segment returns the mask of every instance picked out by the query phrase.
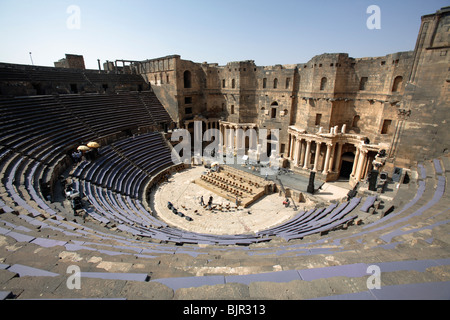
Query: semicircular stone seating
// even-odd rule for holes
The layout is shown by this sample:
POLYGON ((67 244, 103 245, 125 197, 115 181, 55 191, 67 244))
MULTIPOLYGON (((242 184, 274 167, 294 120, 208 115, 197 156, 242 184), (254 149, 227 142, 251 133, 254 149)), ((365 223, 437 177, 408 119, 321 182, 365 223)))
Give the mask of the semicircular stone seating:
MULTIPOLYGON (((120 121, 135 117, 114 107, 120 101, 114 97, 91 95, 87 97, 74 96, 50 96, 8 99, 0 99, 2 131, 0 135, 0 298, 13 299, 41 298, 200 299, 205 297, 231 299, 331 299, 336 298, 381 299, 404 297, 443 298, 449 293, 450 269, 448 228, 450 203, 447 185, 450 169, 450 159, 448 155, 419 164, 409 184, 401 185, 392 203, 386 204, 382 216, 373 223, 360 225, 353 224, 360 212, 378 205, 373 197, 362 195, 346 201, 297 213, 292 219, 275 227, 250 234, 217 236, 183 231, 171 227, 153 217, 144 207, 142 201, 143 189, 152 176, 172 165, 169 149, 160 133, 150 132, 119 140, 104 146, 96 160, 80 162, 72 172, 74 185, 91 205, 85 208, 86 217, 75 217, 60 203, 48 201, 43 195, 42 182, 49 181, 66 157, 66 151, 76 143, 91 140, 129 126, 120 121), (68 271, 72 265, 81 271, 81 288, 73 291, 67 283, 68 271), (368 288, 368 282, 373 265, 381 270, 381 289, 368 288), (100 107, 95 121, 82 111, 97 103, 100 107), (111 117, 99 115, 113 109, 111 117), (36 283, 47 284, 36 289, 36 283), (32 277, 36 281, 24 281, 32 277)), ((136 113, 154 122, 153 114, 167 117, 162 110, 152 111, 140 101, 155 99, 146 92, 137 103, 137 93, 122 94, 120 99, 135 102, 136 113)))

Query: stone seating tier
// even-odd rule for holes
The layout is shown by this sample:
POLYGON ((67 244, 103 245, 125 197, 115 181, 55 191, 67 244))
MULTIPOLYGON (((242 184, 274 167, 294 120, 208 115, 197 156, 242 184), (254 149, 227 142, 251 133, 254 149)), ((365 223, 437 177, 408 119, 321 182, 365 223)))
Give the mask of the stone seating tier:
MULTIPOLYGON (((143 292, 132 295, 129 287, 124 290, 112 291, 105 286, 101 290, 89 291, 89 279, 97 279, 95 283, 99 288, 108 281, 114 281, 114 287, 121 289, 127 280, 130 287, 143 282, 150 288, 157 284, 163 286, 154 289, 155 297, 180 298, 184 292, 189 294, 190 299, 209 296, 207 291, 216 297, 220 290, 222 298, 249 299, 285 298, 298 299, 324 298, 392 299, 410 296, 408 288, 416 288, 414 297, 443 299, 449 281, 442 272, 450 267, 450 259, 444 257, 449 248, 440 239, 448 234, 448 229, 441 229, 448 225, 448 192, 446 185, 448 173, 434 175, 428 171, 423 181, 421 176, 417 182, 424 182, 425 190, 417 188, 415 197, 401 210, 397 210, 381 219, 379 223, 359 228, 351 228, 329 234, 285 242, 270 242, 263 245, 221 248, 216 246, 204 247, 186 244, 182 247, 136 240, 126 231, 91 228, 87 225, 65 219, 57 212, 52 219, 39 219, 22 214, 4 213, 0 215, 0 235, 11 244, 16 243, 16 252, 35 251, 39 248, 40 261, 7 255, 0 267, 3 271, 2 296, 8 299, 25 298, 77 297, 118 298, 149 297, 143 292), (64 290, 67 278, 66 269, 76 257, 82 272, 83 289, 74 291, 64 290), (368 266, 375 264, 382 269, 382 290, 368 291, 366 284, 368 266), (92 270, 93 256, 97 257, 97 266, 130 266, 138 261, 139 265, 147 266, 152 273, 139 269, 117 272, 100 269, 92 270), (209 275, 208 268, 191 268, 194 274, 176 272, 177 262, 172 259, 176 255, 179 266, 186 265, 196 266, 201 260, 214 258, 215 263, 209 267, 214 276, 209 275), (254 272, 216 274, 219 269, 238 261, 254 272), (40 287, 39 296, 34 295, 33 283, 39 283, 40 279, 50 285, 40 287), (431 232, 428 239, 421 236, 426 229, 431 232), (394 237, 379 238, 398 230, 394 237), (357 262, 351 258, 355 251, 359 252, 357 262), (333 291, 322 291, 325 282, 333 291), (347 286, 341 278, 352 281, 352 286, 347 286), (414 235, 415 242, 409 242, 407 235, 414 235), (34 278, 33 282, 23 282, 24 277, 34 278), (115 264, 115 255, 120 259, 120 264, 115 264), (56 249, 61 253, 54 259, 56 249), (55 285, 51 285, 50 279, 54 279, 55 285), (231 289, 227 294, 223 288, 231 289)), ((325 211, 330 212, 339 206, 333 206, 322 210, 315 210, 313 215, 299 214, 298 219, 318 219, 325 211)))
MULTIPOLYGON (((158 298, 184 298, 267 299, 330 298, 353 293, 360 298, 402 297, 413 291, 425 299, 429 297, 442 298, 448 291, 450 265, 448 235, 450 199, 447 186, 450 164, 448 155, 419 164, 417 168, 418 176, 407 185, 400 185, 397 195, 392 204, 394 209, 373 223, 347 228, 347 222, 371 204, 372 199, 364 196, 344 204, 315 209, 310 212, 300 212, 292 220, 270 230, 262 230, 260 235, 231 235, 221 237, 191 233, 156 225, 138 200, 84 180, 77 182, 109 216, 87 209, 89 216, 75 216, 60 204, 48 202, 39 191, 39 181, 45 173, 54 170, 48 165, 56 161, 77 130, 58 140, 62 127, 48 127, 54 136, 47 136, 43 128, 52 121, 42 123, 43 115, 38 116, 39 109, 28 108, 26 99, 16 98, 17 113, 2 100, 4 130, 0 135, 0 249, 1 297, 8 299, 15 298, 131 298, 135 297, 158 298), (80 291, 67 289, 67 268, 75 264, 81 267, 84 285, 80 291), (371 265, 380 266, 382 273, 382 290, 372 292, 366 287, 367 269, 371 265), (27 124, 25 134, 21 137, 15 126, 22 122, 27 124), (39 138, 47 143, 37 150, 39 138), (141 283, 154 290, 142 290, 141 283), (98 213, 99 222, 93 218, 98 213)), ((95 137, 95 133, 83 122, 78 122, 80 136, 95 137)), ((50 113, 48 119, 57 119, 50 113)))

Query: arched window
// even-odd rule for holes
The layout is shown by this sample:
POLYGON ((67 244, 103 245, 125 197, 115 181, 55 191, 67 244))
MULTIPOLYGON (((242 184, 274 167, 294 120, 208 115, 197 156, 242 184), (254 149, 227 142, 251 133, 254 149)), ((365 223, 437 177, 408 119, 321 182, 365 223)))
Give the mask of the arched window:
POLYGON ((267 86, 267 78, 263 78, 263 88, 266 88, 267 86))
POLYGON ((187 70, 187 71, 184 72, 184 88, 191 88, 191 72, 187 70))
POLYGON ((278 104, 277 102, 273 102, 271 105, 271 117, 272 119, 276 118, 278 104))
POLYGON ((403 80, 403 77, 401 76, 397 76, 394 80, 393 86, 392 88, 392 92, 398 92, 401 88, 403 80))
POLYGON ((226 81, 224 78, 222 81, 222 88, 225 88, 226 86, 226 81))
POLYGON ((235 79, 232 79, 232 87, 234 90, 235 86, 235 79))
POLYGON ((325 90, 325 89, 327 85, 327 78, 325 77, 324 76, 321 80, 320 89, 321 91, 325 90))
POLYGON ((278 79, 276 78, 274 79, 273 88, 276 89, 277 89, 278 85, 278 79))

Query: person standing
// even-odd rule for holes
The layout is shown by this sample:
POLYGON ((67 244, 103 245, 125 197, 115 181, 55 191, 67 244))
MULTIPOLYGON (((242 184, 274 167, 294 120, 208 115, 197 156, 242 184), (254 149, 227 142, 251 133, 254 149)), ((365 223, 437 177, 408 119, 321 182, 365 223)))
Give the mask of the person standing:
POLYGON ((208 202, 208 208, 211 210, 213 199, 212 195, 211 197, 210 195, 208 202))

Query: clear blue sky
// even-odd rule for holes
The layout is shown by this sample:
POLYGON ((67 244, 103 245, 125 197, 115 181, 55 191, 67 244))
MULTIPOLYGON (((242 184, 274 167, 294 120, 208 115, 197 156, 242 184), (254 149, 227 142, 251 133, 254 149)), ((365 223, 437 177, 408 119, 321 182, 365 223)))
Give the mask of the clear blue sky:
POLYGON ((0 0, 0 27, 1 33, 0 62, 30 64, 30 51, 36 65, 53 66, 53 62, 63 58, 65 53, 83 54, 87 68, 97 69, 97 58, 102 61, 119 59, 142 60, 179 53, 183 59, 199 62, 205 61, 222 65, 232 61, 253 60, 260 66, 283 64, 305 63, 317 54, 343 52, 355 58, 381 56, 395 52, 413 50, 416 42, 422 15, 433 13, 450 3, 446 0, 318 0, 314 1, 292 0, 84 0, 0 0), (381 10, 381 30, 369 30, 365 24, 370 15, 366 11, 369 5, 378 5, 381 10), (66 24, 71 15, 66 10, 71 4, 80 7, 80 29, 69 29, 66 24))

